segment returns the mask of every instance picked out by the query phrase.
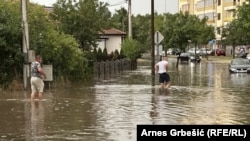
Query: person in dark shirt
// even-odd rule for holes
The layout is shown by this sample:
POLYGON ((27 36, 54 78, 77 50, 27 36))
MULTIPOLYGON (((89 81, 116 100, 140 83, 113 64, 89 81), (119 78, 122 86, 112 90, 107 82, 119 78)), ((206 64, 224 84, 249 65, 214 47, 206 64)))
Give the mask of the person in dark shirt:
POLYGON ((46 75, 43 70, 41 66, 42 58, 40 55, 37 55, 34 62, 31 63, 31 81, 30 79, 31 87, 31 99, 33 102, 35 95, 35 93, 38 93, 38 96, 39 100, 42 100, 42 98, 44 86, 43 78, 46 79, 46 75))

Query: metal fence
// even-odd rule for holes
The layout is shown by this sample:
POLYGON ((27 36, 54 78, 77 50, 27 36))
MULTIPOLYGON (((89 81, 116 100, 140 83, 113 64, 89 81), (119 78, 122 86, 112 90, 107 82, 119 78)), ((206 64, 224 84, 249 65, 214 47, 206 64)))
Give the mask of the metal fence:
POLYGON ((127 59, 121 59, 123 60, 110 61, 94 62, 94 74, 95 78, 102 79, 106 79, 119 75, 124 71, 129 70, 131 70, 131 61, 127 59))

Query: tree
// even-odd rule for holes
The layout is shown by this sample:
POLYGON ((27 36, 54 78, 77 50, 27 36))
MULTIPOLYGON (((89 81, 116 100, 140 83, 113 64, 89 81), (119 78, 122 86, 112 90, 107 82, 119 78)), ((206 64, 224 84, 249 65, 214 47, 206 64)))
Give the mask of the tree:
POLYGON ((116 49, 114 53, 113 60, 115 60, 119 59, 119 55, 120 55, 118 50, 116 49))
POLYGON ((107 48, 105 46, 102 52, 103 60, 104 61, 106 61, 108 59, 108 55, 107 48))
POLYGON ((239 27, 237 28, 241 28, 237 30, 243 31, 240 33, 242 33, 239 40, 240 40, 243 45, 246 45, 250 43, 250 12, 249 14, 250 8, 250 0, 246 0, 246 2, 244 2, 242 6, 238 6, 238 8, 236 12, 236 18, 235 22, 239 22, 239 27))
POLYGON ((15 79, 17 80, 21 80, 22 78, 22 67, 22 63, 24 59, 22 52, 22 33, 20 9, 20 5, 16 4, 16 2, 8 1, 1 1, 0 6, 0 55, 1 64, 0 67, 0 87, 7 88, 10 83, 15 79))
POLYGON ((250 3, 249 5, 250 0, 246 0, 246 1, 242 6, 238 6, 236 11, 235 18, 234 20, 227 25, 223 27, 222 37, 223 41, 226 45, 232 45, 233 47, 233 56, 235 56, 235 47, 239 45, 249 45, 250 43, 250 12, 249 14, 250 7, 250 3), (248 5, 247 3, 248 1, 248 5))
POLYGON ((140 15, 137 15, 137 16, 133 18, 133 22, 132 23, 133 25, 132 29, 133 33, 133 39, 137 40, 142 46, 143 51, 150 50, 151 46, 152 46, 151 43, 151 29, 150 31, 151 27, 151 15, 148 14, 144 16, 140 15))
POLYGON ((64 33, 72 35, 80 44, 80 48, 84 51, 90 51, 92 46, 96 47, 96 40, 98 36, 98 32, 102 30, 103 27, 107 27, 107 25, 106 21, 110 18, 111 14, 107 9, 107 4, 105 4, 101 2, 99 4, 98 0, 79 0, 78 2, 74 2, 70 0, 58 0, 56 4, 54 4, 54 11, 52 15, 51 13, 51 16, 54 20, 59 22, 59 27, 64 33))
MULTIPOLYGON (((65 80, 69 80, 73 82, 87 80, 91 75, 91 70, 88 69, 89 61, 85 58, 85 54, 79 48, 79 44, 75 38, 70 35, 64 33, 57 28, 56 22, 50 19, 47 12, 45 11, 43 6, 38 5, 29 3, 27 7, 28 7, 28 19, 30 38, 30 49, 34 50, 36 54, 41 54, 44 60, 43 64, 53 64, 53 76, 54 80, 62 78, 65 80)), ((3 87, 7 87, 14 80, 21 80, 23 75, 23 67, 24 57, 22 51, 22 33, 20 7, 20 1, 5 0, 0 3, 0 51, 1 57, 0 76, 0 85, 3 87)))
POLYGON ((128 31, 128 13, 126 9, 122 7, 121 9, 117 10, 116 10, 111 19, 112 23, 111 21, 110 27, 114 27, 115 28, 120 29, 120 30, 125 32, 128 31))
POLYGON ((202 19, 200 20, 197 16, 193 15, 189 15, 188 13, 178 13, 174 15, 168 14, 166 14, 165 23, 163 27, 162 28, 164 36, 169 40, 164 40, 165 45, 169 48, 173 47, 173 45, 176 45, 179 49, 183 50, 187 47, 188 41, 193 41, 191 42, 197 45, 198 44, 207 44, 209 40, 213 39, 215 36, 213 31, 213 27, 206 24, 207 19, 202 19))
POLYGON ((97 53, 97 61, 103 61, 103 52, 101 48, 98 48, 97 53))
POLYGON ((43 6, 41 6, 34 4, 29 4, 28 7, 29 11, 33 11, 28 14, 30 34, 30 49, 34 50, 36 54, 41 54, 44 60, 43 63, 46 64, 53 64, 53 74, 55 79, 61 79, 66 82, 70 81, 73 82, 82 81, 86 80, 87 76, 85 75, 90 74, 88 68, 88 62, 84 53, 79 48, 79 43, 72 35, 66 34, 58 28, 57 22, 50 19, 49 14, 45 11, 43 6))
MULTIPOLYGON (((165 20, 164 24, 161 29, 164 36, 166 40, 163 41, 164 46, 168 48, 177 48, 183 51, 185 51, 190 41, 196 46, 198 45, 202 45, 207 44, 209 40, 213 39, 215 36, 214 31, 212 26, 208 26, 206 23, 207 19, 200 19, 196 16, 194 15, 190 15, 187 13, 181 13, 183 12, 172 15, 173 14, 165 14, 165 20)), ((178 64, 179 60, 177 63, 177 67, 179 65, 178 64)))
POLYGON ((132 66, 133 64, 132 69, 136 69, 135 68, 137 64, 136 59, 138 59, 140 56, 141 58, 142 48, 141 44, 137 41, 133 39, 129 38, 127 38, 127 40, 126 38, 122 44, 122 49, 127 58, 129 58, 131 61, 132 66))
MULTIPOLYGON (((235 19, 227 25, 225 26, 223 34, 223 38, 227 39, 226 40, 227 45, 231 45, 235 46, 240 45, 246 45, 250 43, 250 15, 249 11, 250 9, 250 5, 245 3, 241 6, 239 6, 237 10, 235 15, 235 19)), ((250 1, 248 0, 247 0, 248 2, 250 1)))

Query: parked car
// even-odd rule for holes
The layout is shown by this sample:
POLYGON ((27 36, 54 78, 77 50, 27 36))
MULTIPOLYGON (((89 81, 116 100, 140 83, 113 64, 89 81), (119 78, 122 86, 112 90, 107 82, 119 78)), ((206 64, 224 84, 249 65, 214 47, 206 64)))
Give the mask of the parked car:
POLYGON ((201 56, 198 54, 193 55, 195 54, 191 54, 190 57, 190 61, 193 62, 198 62, 198 64, 201 60, 201 56))
POLYGON ((190 58, 190 54, 185 52, 181 53, 178 57, 179 60, 180 58, 180 61, 187 61, 188 62, 190 58))
POLYGON ((225 56, 226 54, 226 53, 225 49, 216 49, 212 50, 212 51, 210 55, 213 56, 218 56, 222 55, 225 56))
POLYGON ((232 59, 229 65, 229 71, 233 73, 250 73, 250 61, 248 59, 244 58, 235 58, 233 59, 232 59))
POLYGON ((248 53, 244 53, 239 56, 239 57, 243 58, 247 58, 248 53))
POLYGON ((167 50, 167 54, 170 55, 179 55, 181 53, 180 49, 176 48, 170 48, 167 50))
POLYGON ((221 55, 226 56, 226 52, 225 49, 216 49, 216 55, 219 56, 221 55))
POLYGON ((250 62, 250 53, 248 53, 246 57, 250 62))
POLYGON ((207 48, 201 48, 200 51, 200 55, 203 55, 201 56, 206 55, 210 55, 212 52, 212 50, 207 48))

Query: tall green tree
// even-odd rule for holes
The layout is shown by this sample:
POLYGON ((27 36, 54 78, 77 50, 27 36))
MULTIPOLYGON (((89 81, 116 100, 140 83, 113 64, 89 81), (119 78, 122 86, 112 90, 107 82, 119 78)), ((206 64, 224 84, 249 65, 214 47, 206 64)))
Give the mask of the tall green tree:
POLYGON ((29 4, 28 6, 29 14, 28 14, 30 34, 30 49, 34 50, 36 54, 41 54, 44 60, 43 63, 46 64, 53 64, 53 75, 56 80, 61 79, 67 82, 68 80, 73 82, 87 80, 84 78, 88 78, 86 75, 91 73, 86 73, 88 69, 88 63, 84 53, 79 48, 79 43, 72 35, 66 34, 58 28, 58 22, 50 19, 49 13, 45 11, 43 6, 38 5, 34 4, 29 4))
POLYGON ((51 17, 53 17, 55 21, 58 21, 59 27, 64 33, 72 35, 80 44, 80 48, 85 51, 89 51, 91 48, 91 46, 96 46, 96 40, 98 36, 99 31, 100 31, 104 28, 102 27, 107 27, 107 22, 105 21, 111 17, 111 13, 107 10, 107 4, 100 2, 99 4, 98 0, 79 0, 78 2, 71 0, 58 0, 56 4, 52 5, 54 6, 54 11, 52 15, 51 13, 51 17))
POLYGON ((172 15, 173 14, 165 14, 165 21, 163 26, 161 29, 166 40, 164 40, 164 45, 168 48, 178 48, 182 50, 185 50, 190 41, 196 45, 200 45, 207 44, 209 40, 214 39, 215 36, 213 27, 206 24, 207 19, 200 19, 196 16, 194 15, 190 15, 187 13, 181 13, 183 12, 172 15))
POLYGON ((128 30, 128 13, 126 9, 125 8, 121 8, 121 9, 116 10, 111 19, 112 20, 112 24, 111 22, 110 27, 113 27, 118 29, 124 32, 127 32, 128 30))
POLYGON ((147 14, 145 16, 139 15, 137 15, 137 16, 133 18, 132 27, 133 35, 132 35, 134 40, 137 40, 142 46, 143 51, 150 50, 151 46, 152 46, 151 43, 151 38, 152 40, 151 33, 151 15, 147 14))
MULTIPOLYGON (((80 81, 85 80, 91 76, 91 73, 88 67, 88 63, 84 53, 79 49, 79 43, 70 35, 64 33, 57 28, 57 24, 49 18, 48 14, 45 10, 44 7, 36 4, 29 3, 27 7, 28 14, 28 18, 30 43, 30 49, 34 50, 36 54, 41 54, 44 60, 44 64, 53 64, 53 76, 54 80, 61 78, 65 80, 76 81, 80 81)), ((22 80, 23 72, 22 73, 23 67, 24 57, 22 51, 22 25, 20 5, 20 1, 5 0, 7 1, 1 1, 0 6, 0 57, 1 61, 0 72, 0 87, 6 87, 14 80, 22 80)))
MULTIPOLYGON (((235 15, 235 19, 223 28, 223 31, 222 38, 224 38, 225 42, 227 45, 231 45, 234 47, 238 45, 249 45, 250 43, 250 12, 249 14, 250 7, 250 3, 249 5, 250 0, 246 0, 246 2, 241 6, 239 6, 237 10, 235 15)), ((233 50, 234 52, 234 49, 233 50)))
POLYGON ((17 5, 16 2, 8 1, 1 1, 0 6, 0 55, 1 64, 0 67, 0 88, 1 86, 5 88, 13 81, 11 80, 15 79, 20 80, 22 77, 22 63, 24 59, 22 53, 22 32, 20 11, 20 5, 17 5))
POLYGON ((238 8, 236 14, 236 21, 239 22, 240 26, 240 31, 241 29, 242 33, 240 37, 240 41, 241 41, 243 45, 249 45, 250 43, 250 11, 249 13, 250 9, 250 0, 246 0, 246 2, 244 2, 242 6, 238 6, 238 8))

